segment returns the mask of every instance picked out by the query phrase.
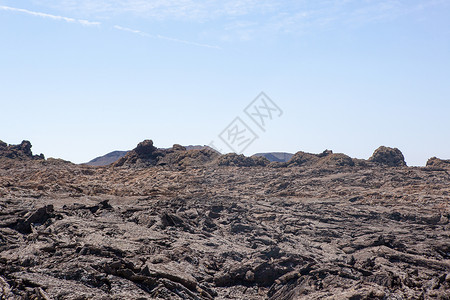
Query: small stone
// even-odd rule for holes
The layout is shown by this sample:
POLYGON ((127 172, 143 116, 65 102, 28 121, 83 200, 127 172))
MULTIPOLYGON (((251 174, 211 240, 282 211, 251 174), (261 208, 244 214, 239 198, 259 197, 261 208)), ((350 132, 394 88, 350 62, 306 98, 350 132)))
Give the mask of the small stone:
POLYGON ((245 280, 250 282, 254 281, 255 275, 251 270, 248 270, 245 275, 245 280))

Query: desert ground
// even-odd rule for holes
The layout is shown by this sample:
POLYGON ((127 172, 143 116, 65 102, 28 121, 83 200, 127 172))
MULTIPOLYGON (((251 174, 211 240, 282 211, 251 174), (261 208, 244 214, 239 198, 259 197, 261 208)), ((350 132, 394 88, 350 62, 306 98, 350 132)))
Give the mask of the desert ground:
POLYGON ((33 155, 27 143, 14 146, 0 143, 0 299, 348 299, 450 299, 450 163, 433 157, 426 167, 407 167, 398 149, 379 148, 369 160, 355 159, 329 151, 319 154, 299 152, 287 163, 272 163, 261 158, 217 154, 207 149, 187 151, 180 145, 162 151, 146 141, 115 163, 104 167, 92 167, 33 155))

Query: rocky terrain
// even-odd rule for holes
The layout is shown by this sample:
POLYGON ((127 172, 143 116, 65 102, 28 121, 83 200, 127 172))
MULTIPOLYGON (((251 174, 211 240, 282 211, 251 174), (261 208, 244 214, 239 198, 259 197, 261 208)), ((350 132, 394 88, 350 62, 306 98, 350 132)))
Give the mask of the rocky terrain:
MULTIPOLYGON (((118 160, 125 156, 129 151, 114 151, 107 154, 93 159, 84 164, 94 166, 106 166, 114 163, 118 160)), ((267 159, 272 162, 288 162, 292 158, 293 154, 289 153, 281 152, 272 152, 268 153, 258 153, 253 155, 253 157, 263 157, 267 159)), ((204 145, 205 146, 197 145, 191 145, 187 146, 183 146, 184 150, 204 150, 206 149, 215 152, 214 148, 204 145)), ((166 148, 161 150, 167 150, 166 148)))
POLYGON ((0 143, 0 299, 323 299, 450 299, 450 169, 448 161, 432 158, 426 167, 407 167, 399 149, 380 147, 368 161, 329 151, 318 154, 298 152, 287 162, 271 162, 265 158, 246 157, 234 154, 220 155, 207 149, 193 150, 177 145, 169 149, 157 149, 149 139, 110 166, 95 167, 33 156, 28 143, 16 146, 0 143))
MULTIPOLYGON (((97 166, 106 166, 111 164, 115 162, 126 155, 126 154, 131 151, 114 151, 105 155, 97 157, 86 163, 85 162, 86 165, 97 166)), ((204 146, 198 145, 191 145, 187 146, 183 146, 185 151, 186 150, 201 150, 208 149, 213 151, 215 150, 210 147, 205 145, 204 146)))

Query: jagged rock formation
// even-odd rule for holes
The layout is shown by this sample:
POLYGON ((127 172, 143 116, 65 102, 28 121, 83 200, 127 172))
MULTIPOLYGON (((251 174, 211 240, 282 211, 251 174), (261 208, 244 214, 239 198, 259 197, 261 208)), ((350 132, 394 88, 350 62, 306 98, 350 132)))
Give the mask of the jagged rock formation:
MULTIPOLYGON (((106 166, 114 163, 126 155, 126 154, 131 151, 114 151, 105 155, 97 157, 86 163, 85 162, 86 165, 97 166, 106 166)), ((207 149, 216 152, 214 149, 208 146, 204 145, 205 146, 197 145, 190 145, 188 146, 184 146, 185 150, 202 150, 207 149)))
POLYGON ((0 158, 3 157, 13 159, 25 160, 30 159, 45 159, 44 155, 43 154, 37 155, 33 155, 32 151, 31 150, 32 146, 30 142, 25 140, 20 144, 18 145, 9 145, 5 143, 2 141, 0 141, 0 158))
POLYGON ((427 167, 438 168, 444 168, 450 169, 450 160, 443 160, 436 157, 433 157, 429 159, 426 164, 427 167))
POLYGON ((131 151, 128 152, 125 156, 121 158, 112 165, 115 167, 128 166, 145 167, 154 166, 157 164, 159 157, 163 156, 163 152, 155 147, 152 140, 145 140, 137 145, 137 147, 131 151))
POLYGON ((186 150, 186 148, 180 145, 176 144, 171 148, 167 149, 159 149, 154 146, 152 140, 146 140, 138 144, 136 148, 129 152, 123 157, 113 164, 113 167, 138 167, 136 168, 149 167, 159 165, 165 165, 173 167, 199 166, 210 163, 216 159, 219 155, 217 152, 209 148, 205 148, 198 150, 186 150))
POLYGON ((212 163, 220 154, 210 148, 204 148, 200 149, 188 150, 184 147, 180 145, 174 145, 173 148, 168 149, 164 150, 164 155, 158 160, 158 165, 163 165, 179 167, 198 166, 204 166, 212 163))
POLYGON ((393 167, 399 167, 406 166, 406 161, 405 163, 404 157, 402 153, 399 149, 395 148, 391 148, 383 146, 377 148, 370 159, 369 157, 369 161, 377 164, 382 165, 393 167))
POLYGON ((344 154, 340 153, 335 154, 330 150, 326 150, 319 154, 306 153, 301 151, 296 153, 287 164, 287 165, 291 167, 296 166, 317 166, 315 167, 324 166, 334 166, 338 167, 351 166, 355 166, 354 160, 348 156, 344 154))
MULTIPOLYGON (((334 153, 330 150, 326 150, 318 154, 307 153, 302 151, 293 154, 281 152, 258 153, 250 157, 245 157, 244 155, 230 154, 222 155, 208 146, 187 146, 175 145, 171 148, 166 149, 162 148, 156 148, 151 140, 146 140, 139 144, 136 149, 129 151, 115 151, 90 161, 87 165, 99 166, 103 166, 111 164, 115 167, 119 167, 123 166, 128 167, 142 168, 163 165, 175 167, 199 166, 205 164, 215 163, 220 166, 239 166, 243 167, 262 166, 266 166, 277 168, 291 166, 320 166, 351 167, 356 165, 362 167, 371 167, 373 164, 393 167, 406 166, 402 152, 396 148, 390 148, 382 146, 376 149, 372 157, 368 160, 352 158, 342 153, 334 153)), ((440 162, 441 167, 446 165, 444 160, 444 164, 440 162)), ((433 158, 430 163, 433 164, 433 158)))

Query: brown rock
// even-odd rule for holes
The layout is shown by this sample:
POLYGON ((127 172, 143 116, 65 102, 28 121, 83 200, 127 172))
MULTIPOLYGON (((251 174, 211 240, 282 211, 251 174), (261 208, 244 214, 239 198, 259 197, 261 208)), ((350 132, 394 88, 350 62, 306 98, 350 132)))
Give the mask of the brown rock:
POLYGON ((270 161, 264 157, 247 157, 243 155, 244 154, 239 155, 235 153, 230 153, 220 156, 217 160, 217 164, 220 166, 231 166, 244 167, 267 166, 270 162, 270 161))
POLYGON ((377 164, 382 165, 393 167, 399 167, 406 166, 406 161, 405 163, 404 157, 402 153, 399 149, 395 148, 391 148, 383 146, 377 148, 370 159, 369 157, 369 161, 377 164))
POLYGON ((31 150, 32 146, 30 142, 28 141, 22 141, 22 143, 18 145, 8 145, 2 141, 0 141, 0 157, 4 157, 12 159, 22 160, 37 159, 45 159, 44 155, 43 154, 37 155, 33 155, 32 151, 31 150))
POLYGON ((441 168, 446 169, 450 168, 450 160, 446 160, 440 159, 436 157, 433 157, 429 159, 426 164, 427 167, 437 168, 441 168))

